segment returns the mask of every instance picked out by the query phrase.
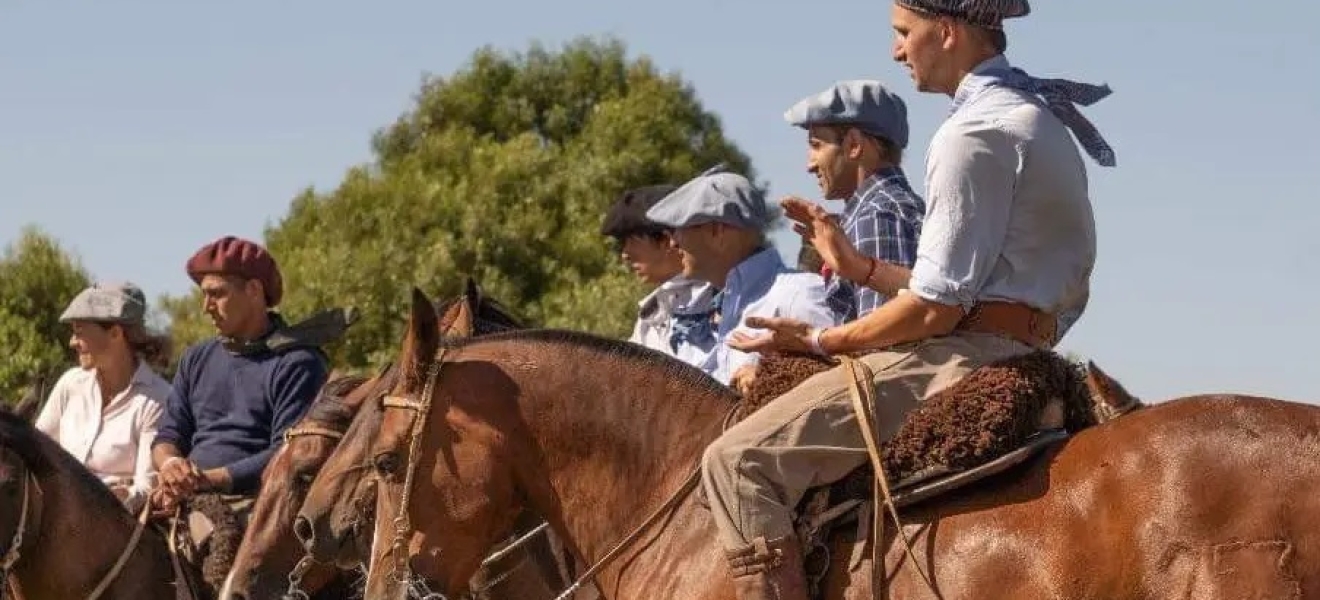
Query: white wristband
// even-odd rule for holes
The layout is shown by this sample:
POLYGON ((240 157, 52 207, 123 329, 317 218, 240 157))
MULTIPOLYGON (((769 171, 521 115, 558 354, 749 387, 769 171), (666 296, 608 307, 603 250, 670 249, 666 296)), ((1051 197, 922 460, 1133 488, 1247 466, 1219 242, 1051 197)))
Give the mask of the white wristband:
POLYGON ((828 356, 828 353, 823 348, 821 344, 821 338, 824 332, 828 328, 813 328, 809 335, 809 337, 811 348, 817 355, 828 356))

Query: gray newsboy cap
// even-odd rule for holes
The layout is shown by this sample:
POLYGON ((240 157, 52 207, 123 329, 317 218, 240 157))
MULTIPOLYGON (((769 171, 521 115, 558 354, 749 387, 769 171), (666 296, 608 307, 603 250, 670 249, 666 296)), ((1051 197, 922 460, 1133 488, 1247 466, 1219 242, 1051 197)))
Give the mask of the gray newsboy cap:
POLYGON ((734 172, 709 172, 694 178, 663 198, 647 211, 647 219, 671 228, 690 227, 712 222, 719 222, 737 227, 762 230, 771 222, 770 213, 762 193, 756 189, 746 177, 734 172))
POLYGON ((145 296, 141 289, 130 283, 113 283, 111 284, 97 284, 82 291, 72 300, 60 317, 60 321, 65 323, 76 320, 130 324, 141 324, 145 321, 146 305, 145 296))
POLYGON ((906 148, 909 136, 906 106, 902 99, 885 88, 879 81, 858 79, 841 81, 821 92, 800 101, 785 112, 784 117, 790 124, 806 129, 817 125, 850 125, 876 137, 883 138, 902 148, 906 148))
POLYGON ((1002 28, 1003 19, 1026 17, 1031 11, 1029 0, 894 0, 897 5, 922 13, 949 16, 961 19, 976 25, 994 29, 1002 28))

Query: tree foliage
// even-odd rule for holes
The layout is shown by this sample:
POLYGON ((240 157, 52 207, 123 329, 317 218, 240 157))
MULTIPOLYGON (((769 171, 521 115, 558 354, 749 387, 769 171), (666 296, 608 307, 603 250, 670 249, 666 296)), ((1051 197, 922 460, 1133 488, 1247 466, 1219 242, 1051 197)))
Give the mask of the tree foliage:
POLYGON ((0 347, 5 348, 6 358, 0 362, 0 400, 11 403, 19 398, 26 387, 41 377, 52 379, 73 364, 74 355, 68 346, 69 328, 58 321, 58 317, 74 296, 90 284, 90 276, 77 258, 64 250, 55 239, 35 227, 24 228, 19 239, 6 248, 0 258, 0 347))
MULTIPOLYGON (((620 41, 582 38, 554 51, 535 45, 520 54, 480 48, 463 68, 448 77, 425 77, 411 109, 372 136, 375 161, 349 169, 339 187, 325 194, 309 189, 294 199, 286 217, 265 231, 267 245, 281 263, 287 290, 284 310, 296 318, 324 307, 354 305, 362 317, 335 351, 336 365, 345 369, 375 364, 392 355, 399 341, 411 285, 444 297, 459 293, 464 276, 473 275, 490 296, 503 301, 534 324, 621 335, 629 329, 642 289, 598 232, 605 209, 624 189, 658 183, 680 183, 720 162, 756 181, 749 157, 724 136, 719 119, 702 107, 693 89, 677 75, 662 73, 646 58, 629 58, 620 41)), ((177 343, 202 330, 195 300, 167 300, 167 311, 180 327, 177 343)))

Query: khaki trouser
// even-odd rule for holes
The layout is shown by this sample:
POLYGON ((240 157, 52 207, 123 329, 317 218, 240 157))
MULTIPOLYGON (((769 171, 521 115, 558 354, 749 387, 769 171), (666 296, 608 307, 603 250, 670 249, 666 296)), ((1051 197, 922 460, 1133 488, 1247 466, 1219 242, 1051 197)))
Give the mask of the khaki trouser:
MULTIPOLYGON (((702 483, 709 499, 720 540, 726 550, 736 550, 760 536, 772 539, 793 534, 793 510, 808 489, 837 481, 870 460, 854 413, 846 368, 841 366, 815 375, 748 416, 709 445, 703 456, 702 483)), ((961 333, 898 346, 859 359, 873 370, 878 406, 874 407, 878 442, 888 441, 897 432, 905 416, 925 399, 988 362, 1032 351, 1028 346, 993 334, 961 333)))

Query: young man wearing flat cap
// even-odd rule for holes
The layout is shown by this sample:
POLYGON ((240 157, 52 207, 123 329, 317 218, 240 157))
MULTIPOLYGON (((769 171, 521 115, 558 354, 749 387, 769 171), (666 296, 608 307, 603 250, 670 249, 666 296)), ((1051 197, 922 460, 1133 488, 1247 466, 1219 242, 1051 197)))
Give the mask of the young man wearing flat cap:
MULTIPOLYGON (((1113 151, 1071 103, 1089 104, 1106 96, 1109 89, 1061 80, 1039 80, 1011 67, 1002 53, 1006 46, 1001 20, 1028 14, 1027 0, 896 0, 891 21, 897 34, 893 58, 908 66, 919 90, 951 95, 954 107, 931 141, 926 168, 926 215, 914 265, 904 291, 861 319, 835 327, 821 327, 790 318, 749 319, 748 326, 768 331, 735 337, 730 343, 743 351, 796 351, 835 354, 869 352, 859 360, 871 369, 878 402, 873 408, 877 443, 887 442, 919 403, 987 362, 1053 346, 1085 309, 1095 252, 1095 233, 1085 165, 1077 144, 1102 165, 1113 166, 1113 151)), ((834 482, 868 461, 868 453, 852 405, 845 367, 817 374, 729 429, 708 448, 703 459, 703 482, 740 600, 808 600, 800 548, 792 527, 792 510, 809 488, 834 482)), ((814 218, 810 226, 818 231, 826 225, 814 218)))
POLYGON ((812 246, 824 264, 823 274, 829 283, 831 306, 848 321, 864 316, 889 299, 904 287, 916 258, 916 250, 925 211, 924 201, 913 191, 900 164, 909 138, 905 103, 876 80, 844 80, 791 106, 784 115, 786 121, 807 132, 808 172, 815 175, 824 199, 846 201, 842 216, 829 215, 822 205, 794 196, 781 201, 786 216, 796 222, 795 228, 803 237, 803 244, 812 246), (823 224, 818 228, 811 227, 813 220, 823 224))
POLYGON ((675 245, 682 251, 683 275, 708 282, 720 290, 719 317, 715 348, 700 367, 725 385, 733 385, 735 374, 756 364, 759 354, 734 348, 724 343, 734 332, 742 329, 747 318, 755 316, 792 318, 821 327, 833 325, 839 320, 828 306, 826 285, 817 274, 800 272, 785 265, 765 233, 773 218, 762 194, 742 175, 726 172, 708 172, 693 179, 663 198, 647 211, 646 216, 652 221, 671 229, 675 245))
POLYGON ((313 344, 276 345, 276 334, 287 330, 281 315, 272 311, 282 300, 283 284, 277 263, 264 247, 242 238, 224 237, 199 249, 185 265, 190 278, 201 288, 205 308, 219 335, 187 348, 180 359, 172 390, 152 448, 160 483, 152 500, 160 508, 169 508, 199 492, 216 492, 233 499, 230 507, 241 513, 258 491, 262 473, 284 431, 299 420, 329 376, 328 356, 313 344))
POLYGON ((716 289, 707 282, 686 276, 683 272, 682 252, 674 246, 668 228, 646 218, 646 211, 677 188, 672 185, 654 185, 625 191, 608 211, 601 228, 601 234, 613 238, 621 258, 638 277, 655 288, 638 303, 638 314, 630 341, 670 355, 690 364, 701 366, 715 346, 714 315, 716 289))

